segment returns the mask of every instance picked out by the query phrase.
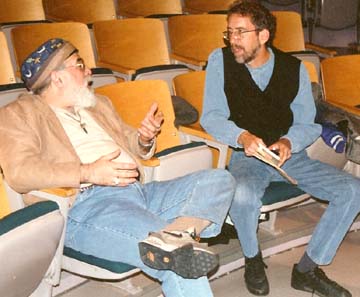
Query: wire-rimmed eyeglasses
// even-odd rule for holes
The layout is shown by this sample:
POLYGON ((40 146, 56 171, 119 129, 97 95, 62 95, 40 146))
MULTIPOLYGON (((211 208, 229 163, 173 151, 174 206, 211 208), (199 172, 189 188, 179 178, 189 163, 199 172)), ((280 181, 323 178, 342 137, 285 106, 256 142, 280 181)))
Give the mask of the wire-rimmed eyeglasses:
POLYGON ((240 29, 236 29, 234 30, 228 30, 223 32, 223 38, 227 40, 230 40, 231 36, 233 36, 238 39, 241 39, 243 34, 245 33, 254 32, 260 31, 260 29, 246 30, 240 29))
POLYGON ((76 67, 83 71, 84 71, 86 66, 85 67, 85 63, 83 59, 82 58, 78 58, 75 65, 71 65, 63 67, 62 69, 70 68, 72 67, 76 67))

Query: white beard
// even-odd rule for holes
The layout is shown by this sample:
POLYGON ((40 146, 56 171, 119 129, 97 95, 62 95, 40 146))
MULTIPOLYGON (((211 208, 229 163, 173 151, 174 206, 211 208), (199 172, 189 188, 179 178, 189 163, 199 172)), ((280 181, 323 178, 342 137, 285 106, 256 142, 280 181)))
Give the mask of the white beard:
POLYGON ((96 98, 94 94, 93 89, 88 88, 88 80, 86 80, 82 86, 78 86, 72 85, 67 88, 64 92, 64 96, 67 98, 72 98, 72 100, 74 104, 74 108, 76 109, 80 109, 92 107, 96 105, 96 98))

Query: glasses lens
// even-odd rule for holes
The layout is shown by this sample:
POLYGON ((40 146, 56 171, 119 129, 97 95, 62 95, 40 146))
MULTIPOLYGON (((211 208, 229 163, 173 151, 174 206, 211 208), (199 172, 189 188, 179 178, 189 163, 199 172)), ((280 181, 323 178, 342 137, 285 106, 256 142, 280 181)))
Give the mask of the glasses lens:
POLYGON ((76 65, 78 67, 82 70, 86 69, 85 68, 85 64, 83 60, 84 59, 79 59, 76 65))

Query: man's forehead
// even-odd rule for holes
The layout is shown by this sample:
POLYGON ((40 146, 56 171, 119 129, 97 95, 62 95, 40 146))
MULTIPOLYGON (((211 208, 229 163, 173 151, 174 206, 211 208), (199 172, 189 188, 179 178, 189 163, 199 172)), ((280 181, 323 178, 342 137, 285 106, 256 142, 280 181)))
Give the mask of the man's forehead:
POLYGON ((250 17, 249 16, 245 16, 238 14, 234 14, 230 16, 227 23, 227 27, 233 29, 247 29, 252 28, 253 24, 250 17))

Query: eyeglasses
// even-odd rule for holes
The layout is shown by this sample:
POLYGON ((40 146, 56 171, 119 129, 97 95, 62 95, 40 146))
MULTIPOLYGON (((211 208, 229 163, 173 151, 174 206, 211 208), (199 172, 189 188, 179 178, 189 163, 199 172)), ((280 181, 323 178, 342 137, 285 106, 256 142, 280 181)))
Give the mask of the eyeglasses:
POLYGON ((223 38, 227 40, 231 40, 230 39, 233 34, 234 38, 239 39, 243 38, 243 34, 245 33, 261 31, 261 29, 246 30, 240 29, 236 29, 231 31, 228 30, 223 32, 223 38))
POLYGON ((75 65, 71 65, 63 67, 62 69, 70 68, 72 67, 76 67, 80 69, 82 71, 84 71, 86 66, 85 67, 85 63, 83 59, 82 58, 78 58, 75 65))

